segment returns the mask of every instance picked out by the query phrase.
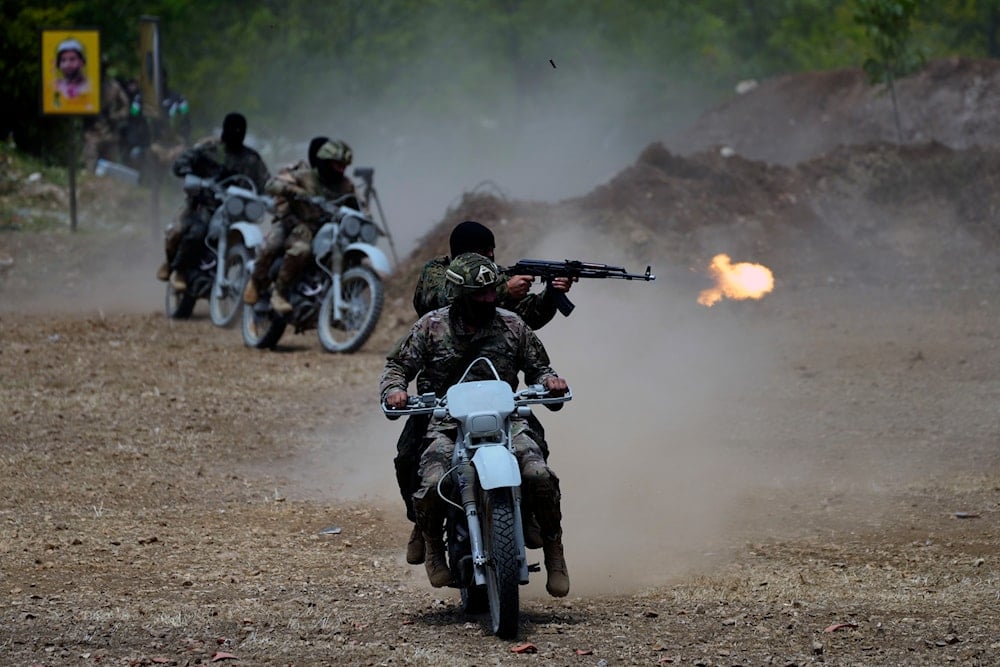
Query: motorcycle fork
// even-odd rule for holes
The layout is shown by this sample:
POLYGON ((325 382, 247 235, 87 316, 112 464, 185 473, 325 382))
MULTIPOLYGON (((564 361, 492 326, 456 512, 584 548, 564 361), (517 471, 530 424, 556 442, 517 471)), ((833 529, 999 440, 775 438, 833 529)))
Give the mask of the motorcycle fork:
POLYGON ((333 315, 336 320, 342 320, 345 307, 341 287, 341 280, 344 269, 343 265, 344 259, 338 248, 335 250, 331 259, 332 269, 331 275, 332 281, 330 288, 332 290, 333 302, 333 315))
POLYGON ((228 249, 228 230, 224 228, 220 235, 216 252, 216 270, 212 288, 216 298, 223 298, 223 283, 226 278, 225 273, 225 260, 228 249))
POLYGON ((464 455, 457 468, 457 474, 462 505, 464 510, 468 527, 474 578, 476 585, 485 585, 486 581, 484 569, 486 558, 484 554, 482 533, 479 518, 476 493, 477 486, 475 469, 464 455))
POLYGON ((529 580, 529 566, 527 560, 527 556, 526 547, 524 541, 524 534, 522 518, 522 501, 520 487, 511 488, 514 504, 514 522, 515 538, 519 554, 520 570, 520 583, 527 584, 529 580))

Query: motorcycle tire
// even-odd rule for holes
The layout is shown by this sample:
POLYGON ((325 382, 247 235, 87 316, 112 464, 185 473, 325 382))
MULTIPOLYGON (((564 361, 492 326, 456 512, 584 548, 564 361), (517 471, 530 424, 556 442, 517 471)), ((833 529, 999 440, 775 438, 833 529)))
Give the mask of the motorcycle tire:
POLYGON ((221 290, 221 294, 217 294, 214 283, 211 288, 209 303, 211 321, 218 327, 227 328, 233 325, 239 315, 243 304, 242 295, 248 276, 247 266, 250 260, 250 254, 244 245, 238 243, 228 248, 225 259, 219 270, 223 271, 221 290))
POLYGON ((332 290, 328 290, 322 301, 317 329, 321 344, 326 351, 334 353, 349 353, 358 350, 367 340, 374 330, 382 310, 384 301, 384 287, 378 275, 367 266, 355 266, 344 272, 341 279, 341 297, 347 306, 343 317, 336 317, 334 311, 334 294, 332 290))
MULTIPOLYGON (((263 309, 247 306, 242 309, 241 332, 245 346, 261 349, 273 349, 279 341, 287 325, 287 321, 278 315, 269 307, 263 309)), ((262 296, 262 300, 267 297, 262 296)))
POLYGON ((515 511, 510 489, 482 490, 482 531, 484 548, 488 550, 486 570, 486 586, 492 633, 502 639, 513 639, 517 635, 519 620, 519 596, 520 574, 519 556, 515 531, 515 511))
POLYGON ((186 319, 190 318, 197 299, 187 291, 178 293, 169 282, 166 287, 165 310, 168 317, 172 319, 186 319))

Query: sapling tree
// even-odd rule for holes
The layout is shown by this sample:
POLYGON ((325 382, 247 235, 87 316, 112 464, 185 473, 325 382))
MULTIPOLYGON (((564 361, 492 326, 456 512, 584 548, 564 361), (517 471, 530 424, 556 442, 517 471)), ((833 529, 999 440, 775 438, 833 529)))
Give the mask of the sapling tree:
POLYGON ((913 17, 927 0, 856 0, 855 22, 862 27, 870 43, 872 53, 864 60, 863 69, 871 83, 885 85, 890 93, 898 141, 902 143, 903 137, 895 80, 919 69, 924 61, 923 55, 911 44, 913 17))

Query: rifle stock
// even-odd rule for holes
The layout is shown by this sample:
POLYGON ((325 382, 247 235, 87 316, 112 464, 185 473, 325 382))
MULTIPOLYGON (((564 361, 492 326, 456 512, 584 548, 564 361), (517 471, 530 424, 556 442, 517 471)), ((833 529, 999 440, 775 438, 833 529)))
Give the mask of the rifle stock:
MULTIPOLYGON (((644 274, 629 274, 624 267, 573 260, 554 261, 548 260, 521 259, 516 264, 500 269, 508 275, 529 275, 538 277, 549 287, 553 278, 564 277, 576 280, 583 278, 598 279, 614 279, 650 281, 655 280, 655 276, 651 272, 651 267, 647 266, 644 274)), ((557 308, 567 318, 575 307, 565 293, 550 290, 557 308)))

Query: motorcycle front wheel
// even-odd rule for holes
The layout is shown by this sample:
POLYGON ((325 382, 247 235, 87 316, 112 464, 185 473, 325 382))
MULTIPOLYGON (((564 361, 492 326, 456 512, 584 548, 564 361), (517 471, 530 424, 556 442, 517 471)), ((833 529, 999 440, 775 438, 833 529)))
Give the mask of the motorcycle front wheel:
POLYGON ((223 264, 219 269, 223 272, 221 285, 217 288, 213 283, 209 301, 211 321, 217 326, 222 327, 229 327, 234 324, 242 306, 242 294, 247 278, 247 266, 250 260, 250 253, 243 244, 236 243, 228 249, 223 264))
POLYGON ((194 308, 196 300, 188 291, 182 292, 177 292, 168 281, 166 287, 165 310, 167 316, 172 319, 186 319, 190 318, 194 308))
POLYGON ((519 554, 515 534, 515 512, 510 489, 496 489, 482 492, 483 506, 482 534, 484 548, 488 550, 486 569, 486 594, 488 599, 492 633, 502 639, 513 639, 517 636, 519 617, 519 601, 520 567, 518 561, 519 554))
POLYGON ((267 304, 266 297, 262 295, 261 300, 257 305, 244 307, 242 311, 241 332, 245 346, 261 349, 273 349, 280 339, 287 325, 287 320, 277 315, 267 304))
POLYGON ((322 345, 326 351, 336 353, 349 353, 358 350, 372 334, 382 310, 384 299, 384 288, 380 279, 371 269, 365 266, 356 266, 345 271, 341 279, 341 297, 344 307, 341 313, 335 313, 334 294, 332 289, 327 291, 321 306, 318 324, 318 334, 322 345))

